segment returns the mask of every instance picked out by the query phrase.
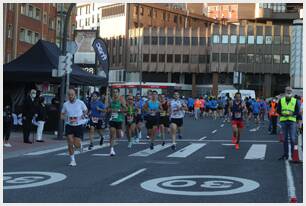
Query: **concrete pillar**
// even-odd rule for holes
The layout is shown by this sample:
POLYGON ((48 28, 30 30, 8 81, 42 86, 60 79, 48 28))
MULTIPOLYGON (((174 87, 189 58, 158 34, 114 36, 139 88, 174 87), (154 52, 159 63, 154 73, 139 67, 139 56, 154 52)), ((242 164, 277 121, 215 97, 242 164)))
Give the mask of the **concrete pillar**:
POLYGON ((168 82, 171 83, 172 81, 172 76, 171 72, 168 72, 168 82))
POLYGON ((196 74, 194 73, 192 73, 192 97, 195 98, 197 94, 196 91, 196 74))
POLYGON ((264 74, 264 80, 263 89, 263 93, 264 97, 271 97, 272 93, 271 95, 272 79, 272 74, 264 74))
POLYGON ((214 72, 212 75, 212 94, 213 96, 217 96, 218 94, 218 76, 219 76, 217 72, 214 72))
POLYGON ((181 72, 179 80, 180 84, 184 84, 185 80, 185 75, 186 74, 182 73, 181 72))

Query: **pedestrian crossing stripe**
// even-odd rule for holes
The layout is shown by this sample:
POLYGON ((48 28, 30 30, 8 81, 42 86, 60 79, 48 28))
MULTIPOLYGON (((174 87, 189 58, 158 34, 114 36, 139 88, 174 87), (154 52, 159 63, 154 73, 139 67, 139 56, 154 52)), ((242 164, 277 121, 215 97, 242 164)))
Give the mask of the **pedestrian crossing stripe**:
POLYGON ((154 146, 154 149, 152 150, 149 148, 140 151, 129 155, 130 156, 146 157, 158 152, 163 150, 171 146, 173 144, 168 144, 170 143, 166 144, 163 147, 161 144, 154 146))
POLYGON ((200 149, 206 145, 206 143, 193 143, 179 150, 178 151, 167 156, 168 157, 185 158, 195 152, 200 149))
POLYGON ((264 144, 253 144, 248 151, 244 159, 253 159, 251 160, 257 159, 264 160, 266 151, 266 145, 264 144))
MULTIPOLYGON (((88 150, 88 147, 84 148, 82 152, 83 153, 85 153, 99 149, 106 148, 104 147, 109 147, 110 144, 109 143, 105 143, 107 144, 103 144, 102 146, 99 145, 94 147, 90 150, 88 150)), ((68 156, 68 152, 63 152, 65 153, 60 153, 56 155, 60 156, 68 156)), ((74 155, 79 155, 80 153, 79 149, 78 151, 77 149, 74 153, 74 155)))

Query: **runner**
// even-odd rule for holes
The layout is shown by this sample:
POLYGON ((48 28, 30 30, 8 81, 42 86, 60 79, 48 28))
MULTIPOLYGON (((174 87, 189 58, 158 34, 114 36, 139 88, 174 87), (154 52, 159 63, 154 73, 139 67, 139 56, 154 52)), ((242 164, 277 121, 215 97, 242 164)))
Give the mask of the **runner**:
POLYGON ((231 99, 230 97, 227 97, 225 102, 224 111, 224 115, 225 119, 224 122, 230 122, 230 115, 231 117, 229 110, 231 99))
POLYGON ((195 120, 198 120, 200 114, 201 102, 199 99, 200 98, 196 98, 195 102, 194 103, 194 116, 195 120))
POLYGON ((264 122, 265 115, 267 110, 267 106, 266 102, 264 98, 263 97, 260 101, 260 121, 264 122))
POLYGON ((179 98, 179 94, 178 92, 174 92, 174 98, 170 103, 170 119, 171 124, 170 124, 172 140, 172 147, 171 145, 172 150, 175 150, 176 148, 176 136, 178 132, 178 135, 179 139, 182 139, 181 132, 182 132, 184 113, 184 109, 186 112, 187 108, 186 104, 182 103, 182 102, 179 98))
POLYGON ((217 101, 217 105, 218 105, 217 109, 218 113, 217 111, 217 116, 218 118, 222 118, 222 117, 224 113, 223 109, 224 111, 224 100, 219 97, 217 101))
POLYGON ((210 100, 210 105, 212 112, 212 116, 215 121, 217 117, 217 112, 218 104, 216 99, 214 98, 216 97, 212 97, 211 102, 210 100))
POLYGON ((89 118, 90 116, 89 124, 90 128, 89 135, 90 144, 88 148, 88 150, 91 150, 93 147, 93 141, 95 129, 97 129, 98 133, 100 137, 100 145, 102 145, 104 140, 103 133, 103 129, 105 129, 105 123, 102 115, 104 114, 101 114, 107 110, 105 110, 105 106, 99 99, 99 93, 97 92, 93 92, 90 103, 89 104, 89 118))
POLYGON ((132 146, 132 142, 131 138, 134 137, 134 142, 136 138, 136 107, 134 103, 134 100, 132 95, 129 95, 127 98, 127 104, 126 121, 126 126, 128 141, 128 148, 131 148, 132 146))
POLYGON ((166 145, 165 144, 165 129, 166 127, 168 131, 169 129, 169 104, 164 94, 162 94, 160 100, 160 118, 159 125, 161 133, 162 142, 162 146, 166 145))
POLYGON ((258 97, 257 102, 254 98, 252 104, 252 109, 253 115, 256 125, 260 124, 259 123, 259 118, 260 106, 259 99, 258 97))
POLYGON ((194 113, 194 99, 190 96, 188 99, 188 104, 187 102, 189 111, 189 116, 192 117, 194 113))
POLYGON ((84 102, 78 99, 76 99, 76 93, 74 89, 69 89, 68 94, 68 101, 66 101, 63 105, 63 107, 61 113, 61 119, 65 120, 65 128, 68 146, 68 150, 70 157, 71 161, 69 165, 70 166, 76 166, 76 163, 74 155, 74 147, 80 149, 80 152, 82 152, 82 147, 81 138, 83 138, 83 129, 82 122, 85 118, 87 114, 87 108, 84 102))
POLYGON ((153 150, 154 148, 154 141, 156 136, 157 128, 157 127, 159 123, 159 118, 158 114, 159 110, 159 102, 157 99, 158 94, 157 91, 153 91, 152 94, 152 96, 150 100, 148 100, 144 106, 144 110, 145 110, 147 114, 146 117, 146 126, 150 140, 150 149, 153 150))
POLYGON ((111 117, 109 122, 110 130, 110 156, 114 156, 115 154, 114 146, 116 138, 120 138, 120 137, 122 130, 122 124, 124 120, 124 115, 123 113, 126 109, 125 103, 123 98, 120 98, 119 94, 120 92, 119 88, 115 88, 114 90, 113 88, 113 96, 112 101, 108 110, 111 114, 111 117))
POLYGON ((135 141, 137 143, 138 143, 142 136, 141 131, 143 120, 143 108, 144 102, 141 97, 139 92, 138 94, 137 92, 136 97, 136 103, 135 101, 136 109, 136 125, 137 137, 135 141))
POLYGON ((235 95, 235 97, 234 101, 231 102, 230 109, 232 112, 232 128, 233 132, 232 141, 235 145, 236 150, 237 150, 241 147, 239 145, 241 130, 244 126, 243 121, 243 111, 245 107, 245 106, 241 99, 241 95, 238 91, 235 95))
POLYGON ((200 108, 200 118, 202 119, 204 117, 205 107, 205 101, 203 97, 201 95, 200 100, 201 103, 200 108))

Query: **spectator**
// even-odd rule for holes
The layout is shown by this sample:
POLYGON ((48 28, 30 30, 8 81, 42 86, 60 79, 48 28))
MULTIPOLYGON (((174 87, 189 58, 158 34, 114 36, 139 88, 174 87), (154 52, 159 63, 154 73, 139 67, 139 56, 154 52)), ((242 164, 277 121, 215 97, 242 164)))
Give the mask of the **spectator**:
POLYGON ((12 145, 8 142, 10 137, 11 130, 13 123, 13 119, 10 106, 6 105, 3 112, 3 131, 4 147, 12 147, 12 145))
POLYGON ((38 99, 38 103, 36 107, 36 112, 35 110, 36 115, 37 127, 36 142, 44 142, 44 140, 42 140, 42 137, 45 123, 47 119, 47 112, 46 105, 44 103, 45 100, 44 97, 39 97, 38 99))
POLYGON ((32 121, 34 114, 35 106, 35 102, 34 102, 36 95, 36 90, 34 89, 32 89, 25 99, 22 110, 23 118, 23 137, 24 143, 32 144, 32 143, 29 139, 30 133, 32 129, 32 121))

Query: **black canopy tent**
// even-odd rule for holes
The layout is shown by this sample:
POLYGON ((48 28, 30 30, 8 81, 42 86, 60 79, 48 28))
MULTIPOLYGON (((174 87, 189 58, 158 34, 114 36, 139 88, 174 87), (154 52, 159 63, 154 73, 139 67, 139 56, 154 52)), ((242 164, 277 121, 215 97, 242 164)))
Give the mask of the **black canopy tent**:
MULTIPOLYGON (((4 79, 5 82, 33 82, 38 83, 47 82, 53 84, 59 84, 61 80, 57 77, 52 77, 52 70, 57 69, 58 65, 58 61, 60 54, 60 50, 56 44, 43 40, 39 40, 36 44, 25 53, 16 59, 8 63, 3 65, 3 69, 4 79)), ((103 86, 107 86, 107 79, 102 77, 97 76, 83 70, 77 65, 73 64, 72 67, 72 71, 70 75, 70 83, 77 85, 103 86)))

